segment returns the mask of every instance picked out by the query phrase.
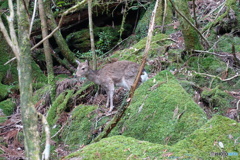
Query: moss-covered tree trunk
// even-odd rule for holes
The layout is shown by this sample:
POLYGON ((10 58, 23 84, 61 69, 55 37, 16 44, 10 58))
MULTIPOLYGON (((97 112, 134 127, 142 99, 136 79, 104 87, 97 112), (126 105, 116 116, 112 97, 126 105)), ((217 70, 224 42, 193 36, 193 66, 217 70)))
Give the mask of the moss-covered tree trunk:
POLYGON ((158 3, 160 3, 156 13, 157 17, 156 15, 156 26, 161 26, 160 29, 161 27, 161 32, 165 32, 165 25, 168 24, 172 23, 172 15, 173 17, 171 3, 170 4, 169 0, 163 0, 158 3))
MULTIPOLYGON (((77 65, 75 61, 75 57, 74 53, 70 50, 67 44, 60 31, 59 30, 54 33, 54 37, 58 46, 61 51, 62 55, 73 65, 77 65)), ((46 16, 48 19, 48 26, 49 26, 51 30, 53 30, 57 28, 57 26, 53 13, 51 9, 51 2, 50 0, 46 0, 45 2, 44 0, 44 7, 46 16)))
POLYGON ((88 0, 88 7, 89 23, 89 30, 91 45, 92 56, 93 64, 93 69, 96 70, 97 68, 97 61, 95 49, 94 35, 93 31, 93 27, 92 12, 92 0, 88 0))
MULTIPOLYGON (((55 93, 55 84, 54 80, 53 63, 51 53, 49 41, 47 38, 43 43, 44 47, 44 51, 46 63, 47 70, 48 76, 48 84, 51 85, 51 99, 53 100, 55 93)), ((42 36, 43 40, 48 34, 46 18, 44 10, 43 2, 42 0, 38 0, 39 8, 39 13, 41 21, 42 36)))
POLYGON ((36 110, 32 102, 32 70, 31 66, 32 60, 30 49, 29 28, 29 22, 26 11, 25 5, 29 2, 24 3, 24 1, 20 0, 18 0, 18 16, 17 14, 18 20, 18 40, 20 49, 19 56, 18 66, 19 84, 20 88, 21 114, 23 126, 24 136, 24 142, 26 157, 26 159, 36 160, 40 159, 39 134, 37 128, 38 120, 36 110))
MULTIPOLYGON (((188 23, 184 19, 184 18, 179 15, 178 14, 178 18, 180 22, 180 24, 182 31, 184 39, 185 45, 185 50, 188 51, 194 50, 198 50, 202 49, 202 46, 200 42, 199 36, 195 29, 188 23)), ((189 20, 193 23, 194 23, 193 19, 191 17, 188 6, 188 0, 178 0, 174 2, 179 11, 189 20)))

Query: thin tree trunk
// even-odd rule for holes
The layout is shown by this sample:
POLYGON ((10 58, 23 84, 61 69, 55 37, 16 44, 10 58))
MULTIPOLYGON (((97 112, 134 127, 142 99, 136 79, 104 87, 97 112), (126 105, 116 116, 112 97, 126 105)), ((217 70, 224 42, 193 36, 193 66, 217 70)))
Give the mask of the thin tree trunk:
MULTIPOLYGON (((50 46, 49 41, 48 39, 43 42, 45 57, 47 70, 48 76, 48 84, 52 85, 51 86, 51 99, 55 98, 54 97, 55 86, 54 79, 53 64, 52 59, 50 46)), ((46 18, 44 10, 43 2, 42 0, 38 0, 39 8, 39 13, 41 21, 42 36, 43 40, 47 35, 48 37, 48 32, 46 18)))
POLYGON ((37 112, 32 102, 32 78, 31 74, 32 70, 31 66, 32 60, 30 49, 29 30, 28 32, 29 26, 29 21, 26 12, 27 6, 24 6, 29 3, 27 1, 24 5, 24 1, 20 0, 17 1, 18 5, 18 16, 17 14, 18 20, 18 40, 20 49, 19 56, 18 66, 19 84, 20 88, 21 114, 23 126, 24 136, 24 145, 25 147, 26 159, 32 160, 36 160, 40 159, 39 134, 37 128, 38 120, 37 116, 37 112))
POLYGON ((92 13, 92 0, 88 0, 88 7, 89 23, 89 31, 90 35, 91 47, 92 55, 93 65, 93 69, 96 70, 97 66, 97 61, 95 49, 94 37, 93 28, 92 13))

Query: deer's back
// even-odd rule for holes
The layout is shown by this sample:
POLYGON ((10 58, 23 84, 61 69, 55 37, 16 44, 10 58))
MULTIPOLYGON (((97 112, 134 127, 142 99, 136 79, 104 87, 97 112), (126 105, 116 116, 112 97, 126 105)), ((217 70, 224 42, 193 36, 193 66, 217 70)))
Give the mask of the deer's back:
POLYGON ((109 77, 115 81, 119 81, 124 77, 126 79, 135 78, 136 74, 137 76, 138 67, 139 69, 139 64, 129 61, 119 61, 105 65, 100 71, 99 69, 99 74, 102 75, 106 76, 106 78, 109 77))

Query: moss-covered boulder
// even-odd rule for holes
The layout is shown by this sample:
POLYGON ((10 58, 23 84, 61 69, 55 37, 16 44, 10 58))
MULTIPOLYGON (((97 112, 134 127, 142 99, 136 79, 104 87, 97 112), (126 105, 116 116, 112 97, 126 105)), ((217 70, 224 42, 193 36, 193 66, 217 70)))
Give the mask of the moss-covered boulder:
POLYGON ((77 158, 78 159, 90 159, 88 160, 97 159, 161 159, 206 159, 219 160, 217 159, 235 160, 239 160, 240 149, 239 151, 240 145, 239 139, 240 135, 240 125, 233 120, 225 117, 219 116, 215 116, 199 129, 196 130, 186 138, 171 146, 164 145, 137 140, 133 138, 129 137, 121 136, 113 136, 109 138, 102 139, 102 140, 96 143, 91 144, 78 151, 68 155, 65 159, 77 158), (221 142, 224 148, 220 148, 222 147, 221 142), (228 156, 222 156, 220 155, 227 155, 228 156))
MULTIPOLYGON (((137 62, 135 61, 139 62, 143 59, 142 58, 146 44, 147 37, 143 38, 140 41, 133 45, 128 48, 121 50, 115 52, 111 57, 112 58, 116 58, 120 60, 127 60, 137 62)), ((149 49, 148 57, 153 58, 163 54, 161 53, 164 52, 169 44, 173 43, 172 42, 168 37, 168 35, 159 33, 160 34, 157 34, 152 37, 151 46, 150 51, 149 49)))
POLYGON ((202 126, 206 121, 206 116, 204 112, 192 99, 186 92, 170 72, 166 71, 162 71, 156 76, 146 82, 140 87, 135 91, 134 97, 130 106, 126 111, 124 116, 122 119, 111 133, 111 136, 121 134, 130 137, 155 143, 166 144, 173 144, 185 138, 186 136, 202 126))
POLYGON ((210 156, 212 160, 213 159, 223 159, 235 160, 239 159, 240 153, 240 124, 235 121, 225 117, 221 116, 215 116, 211 119, 204 125, 199 129, 193 132, 190 136, 174 145, 173 147, 177 149, 183 149, 183 148, 188 151, 187 152, 192 154, 203 159, 209 159, 210 156), (226 157, 226 152, 228 154, 226 157), (221 155, 225 155, 225 156, 221 156, 221 155))
POLYGON ((179 151, 163 145, 151 143, 149 142, 137 140, 133 138, 129 137, 121 136, 112 136, 114 137, 106 138, 104 139, 99 142, 89 145, 85 147, 81 150, 77 152, 71 154, 64 158, 69 159, 73 158, 80 159, 92 160, 94 159, 110 160, 142 159, 158 159, 158 157, 173 158, 181 157, 175 153, 178 153, 179 151))
POLYGON ((8 116, 12 114, 16 105, 12 100, 13 99, 6 99, 8 100, 3 100, 5 101, 0 102, 0 108, 3 112, 4 114, 8 116))
POLYGON ((65 144, 70 145, 71 145, 70 149, 74 149, 74 147, 78 147, 82 145, 85 145, 90 143, 93 137, 92 131, 94 130, 94 117, 96 117, 96 112, 93 111, 97 109, 97 107, 95 106, 90 106, 78 105, 71 113, 71 117, 69 120, 69 126, 63 130, 62 137, 61 137, 65 144))

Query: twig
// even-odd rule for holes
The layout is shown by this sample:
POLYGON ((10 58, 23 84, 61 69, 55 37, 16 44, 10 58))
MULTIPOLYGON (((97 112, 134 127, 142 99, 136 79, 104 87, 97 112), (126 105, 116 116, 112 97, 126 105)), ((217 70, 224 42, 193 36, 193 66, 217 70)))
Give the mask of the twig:
POLYGON ((9 60, 5 63, 3 64, 6 65, 16 59, 16 57, 13 57, 13 58, 9 60))
POLYGON ((192 26, 195 30, 205 42, 207 44, 207 48, 211 47, 210 46, 209 42, 207 40, 197 28, 183 15, 176 7, 172 1, 173 0, 169 0, 173 7, 179 15, 183 17, 187 22, 190 26, 192 26))
POLYGON ((222 78, 217 76, 204 73, 201 73, 194 71, 195 74, 199 74, 204 76, 213 77, 211 78, 216 78, 224 82, 227 81, 228 81, 240 76, 237 72, 236 75, 233 76, 229 78, 225 79, 222 78))
POLYGON ((195 52, 202 53, 206 53, 214 55, 221 57, 232 57, 232 55, 224 55, 218 54, 214 52, 205 51, 201 50, 192 50, 195 52))

